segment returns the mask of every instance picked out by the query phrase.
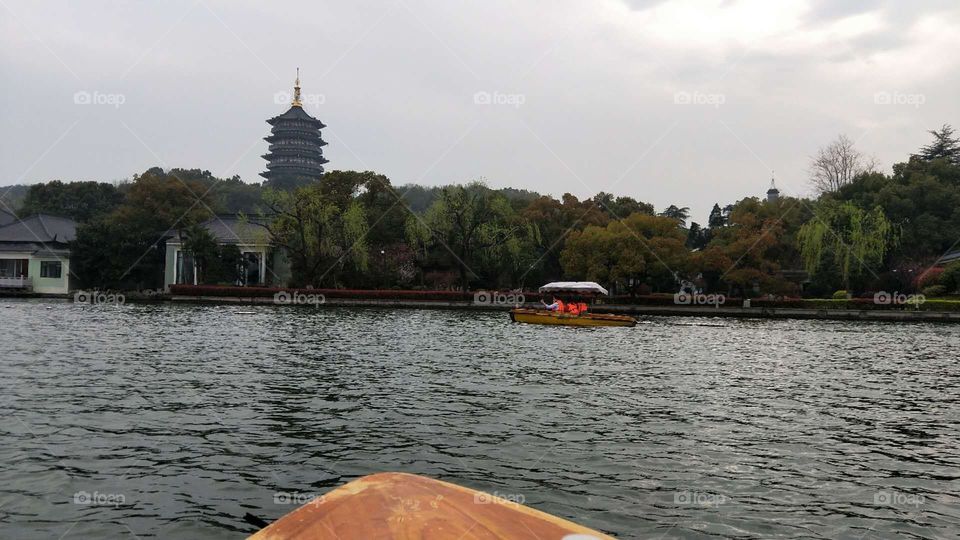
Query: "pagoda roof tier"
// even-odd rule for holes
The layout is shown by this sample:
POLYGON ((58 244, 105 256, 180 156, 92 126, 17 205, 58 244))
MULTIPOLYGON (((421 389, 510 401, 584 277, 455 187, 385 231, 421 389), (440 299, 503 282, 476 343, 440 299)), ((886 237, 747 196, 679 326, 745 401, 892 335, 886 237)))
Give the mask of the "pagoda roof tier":
POLYGON ((285 131, 275 132, 263 139, 269 142, 274 143, 280 140, 289 139, 300 140, 304 140, 317 145, 322 146, 327 144, 318 133, 311 133, 300 131, 296 132, 285 131))
POLYGON ((289 110, 282 114, 267 120, 270 125, 281 125, 288 121, 300 121, 309 123, 313 125, 318 129, 326 127, 321 121, 311 116, 300 106, 292 106, 289 110))
POLYGON ((270 178, 290 176, 296 176, 313 178, 317 179, 322 178, 324 172, 322 168, 292 168, 277 169, 269 170, 261 173, 261 177, 270 178))
POLYGON ((269 160, 267 167, 269 169, 287 166, 320 166, 328 161, 326 158, 309 156, 279 156, 272 154, 267 154, 261 157, 269 160), (298 159, 294 162, 292 159, 298 159))
POLYGON ((306 124, 298 124, 296 125, 274 125, 271 129, 271 133, 283 133, 290 132, 308 134, 318 134, 320 129, 306 124))
POLYGON ((324 170, 323 167, 310 168, 304 167, 275 167, 269 170, 260 173, 260 176, 269 179, 282 176, 298 176, 316 179, 319 179, 322 175, 324 170))
POLYGON ((271 168, 273 166, 282 166, 297 162, 284 161, 285 158, 297 158, 311 160, 319 164, 327 163, 329 160, 318 154, 309 155, 300 153, 301 154, 279 154, 275 152, 271 152, 263 155, 261 157, 268 161, 267 168, 271 168))
POLYGON ((271 143, 268 149, 272 152, 277 150, 301 152, 306 152, 322 154, 322 145, 291 144, 282 142, 271 143))
POLYGON ((324 159, 321 151, 298 148, 277 148, 271 147, 266 155, 262 157, 268 160, 281 157, 299 157, 315 159, 324 159))

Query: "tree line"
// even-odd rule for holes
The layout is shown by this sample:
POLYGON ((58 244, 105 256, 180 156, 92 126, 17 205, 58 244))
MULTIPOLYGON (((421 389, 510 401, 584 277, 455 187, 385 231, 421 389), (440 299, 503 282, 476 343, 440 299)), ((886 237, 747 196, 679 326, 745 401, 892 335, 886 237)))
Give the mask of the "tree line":
POLYGON ((529 289, 551 280, 593 280, 623 295, 676 291, 680 282, 693 283, 699 290, 735 295, 830 295, 838 291, 861 293, 880 290, 939 294, 956 293, 953 274, 933 266, 960 241, 960 144, 949 125, 930 132, 934 140, 884 174, 843 135, 810 158, 810 178, 817 195, 811 198, 782 197, 771 201, 751 196, 725 205, 715 204, 706 223, 689 222, 689 208, 675 205, 659 210, 642 200, 602 192, 584 201, 568 193, 558 199, 518 188, 494 189, 479 181, 435 187, 393 184, 387 176, 371 171, 330 171, 317 182, 291 181, 248 185, 238 177, 219 179, 206 170, 152 168, 122 183, 52 181, 31 186, 22 197, 19 215, 42 212, 71 217, 79 222, 77 238, 72 247, 74 273, 86 287, 148 288, 162 280, 164 241, 173 231, 188 239, 184 247, 195 255, 203 283, 235 283, 239 255, 235 247, 220 246, 198 225, 217 214, 238 214, 265 224, 275 247, 289 258, 292 286, 367 288, 478 289, 529 289))

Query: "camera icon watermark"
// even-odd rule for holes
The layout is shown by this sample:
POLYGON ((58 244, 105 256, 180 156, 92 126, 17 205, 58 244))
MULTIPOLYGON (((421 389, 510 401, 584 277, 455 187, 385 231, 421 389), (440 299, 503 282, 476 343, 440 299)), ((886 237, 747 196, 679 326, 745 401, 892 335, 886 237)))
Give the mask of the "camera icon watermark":
POLYGON ((93 291, 77 290, 74 294, 74 304, 99 305, 112 305, 119 306, 125 304, 126 299, 124 295, 119 293, 113 293, 98 291, 93 291))
POLYGON ((727 497, 721 494, 691 491, 680 491, 674 493, 674 503, 680 505, 716 506, 720 506, 728 501, 727 497))
POLYGON ((874 104, 879 105, 903 105, 912 106, 917 109, 926 102, 926 98, 925 94, 917 93, 904 93, 898 92, 881 91, 874 94, 874 104))
POLYGON ((274 294, 273 299, 273 303, 277 305, 310 305, 317 307, 325 303, 325 295, 317 293, 304 293, 297 291, 288 291, 284 290, 274 294))
POLYGON ((292 492, 275 492, 273 496, 273 503, 279 505, 294 505, 301 506, 308 503, 315 505, 319 505, 325 503, 325 495, 321 495, 312 493, 292 492))
POLYGON ((495 291, 476 291, 474 295, 473 304, 481 306, 517 306, 525 303, 525 296, 521 293, 516 293, 512 292, 506 293, 495 291))
POLYGON ((479 492, 474 494, 474 504, 502 504, 516 506, 524 504, 525 500, 525 496, 522 494, 505 494, 494 491, 493 493, 487 493, 479 492))
POLYGON ((125 95, 120 93, 105 93, 97 91, 90 92, 85 90, 74 92, 73 99, 74 104, 79 105, 106 105, 118 108, 126 102, 125 95))
POLYGON ((726 102, 726 98, 725 94, 719 93, 707 93, 696 91, 679 91, 674 93, 673 104, 680 105, 699 105, 712 106, 717 109, 726 102))
POLYGON ((726 297, 722 294, 707 294, 697 293, 679 292, 674 294, 674 305, 710 305, 718 307, 726 302, 726 297))
POLYGON ((907 294, 896 292, 891 293, 885 291, 881 291, 874 294, 873 302, 877 305, 911 305, 918 306, 926 302, 926 297, 922 294, 907 294))
POLYGON ((125 494, 119 493, 102 493, 95 491, 91 493, 86 491, 81 490, 73 494, 73 503, 81 505, 115 506, 120 506, 126 504, 125 494))
MULTIPOLYGON (((325 94, 313 93, 301 93, 300 98, 301 104, 315 106, 319 106, 326 103, 326 99, 325 94)), ((273 94, 273 100, 276 105, 288 105, 292 104, 293 98, 293 94, 288 91, 278 91, 273 94)))
POLYGON ((474 105, 502 105, 511 106, 515 108, 519 108, 526 102, 526 98, 524 94, 514 93, 505 93, 497 91, 492 92, 482 91, 478 91, 473 96, 474 105))
POLYGON ((878 505, 889 506, 911 506, 916 508, 925 503, 924 495, 899 492, 894 490, 882 490, 874 494, 874 503, 878 505))

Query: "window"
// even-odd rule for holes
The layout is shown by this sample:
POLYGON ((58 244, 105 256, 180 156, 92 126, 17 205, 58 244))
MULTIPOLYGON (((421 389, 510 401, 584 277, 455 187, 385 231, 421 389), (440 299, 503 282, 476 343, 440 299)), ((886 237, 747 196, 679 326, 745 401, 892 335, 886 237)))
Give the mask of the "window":
POLYGON ((28 259, 0 259, 0 277, 10 278, 11 277, 28 277, 28 259))
POLYGON ((59 261, 41 261, 40 266, 40 277, 45 278, 61 278, 62 270, 62 263, 59 261))

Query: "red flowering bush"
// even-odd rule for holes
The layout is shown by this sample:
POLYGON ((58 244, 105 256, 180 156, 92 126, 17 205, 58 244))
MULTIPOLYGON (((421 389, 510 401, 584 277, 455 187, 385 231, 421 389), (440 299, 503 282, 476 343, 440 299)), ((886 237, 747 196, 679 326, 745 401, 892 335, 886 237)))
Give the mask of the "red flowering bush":
MULTIPOLYGON (((206 285, 170 285, 171 294, 181 296, 252 298, 272 297, 281 292, 304 294, 322 295, 326 298, 336 298, 362 300, 399 300, 422 301, 459 302, 474 302, 476 292, 413 290, 371 290, 349 289, 317 289, 295 288, 218 286, 206 285)), ((541 296, 536 293, 523 293, 526 302, 538 302, 541 296)))
POLYGON ((944 271, 944 267, 935 267, 927 269, 916 278, 915 287, 919 290, 936 285, 940 285, 941 276, 944 271))

